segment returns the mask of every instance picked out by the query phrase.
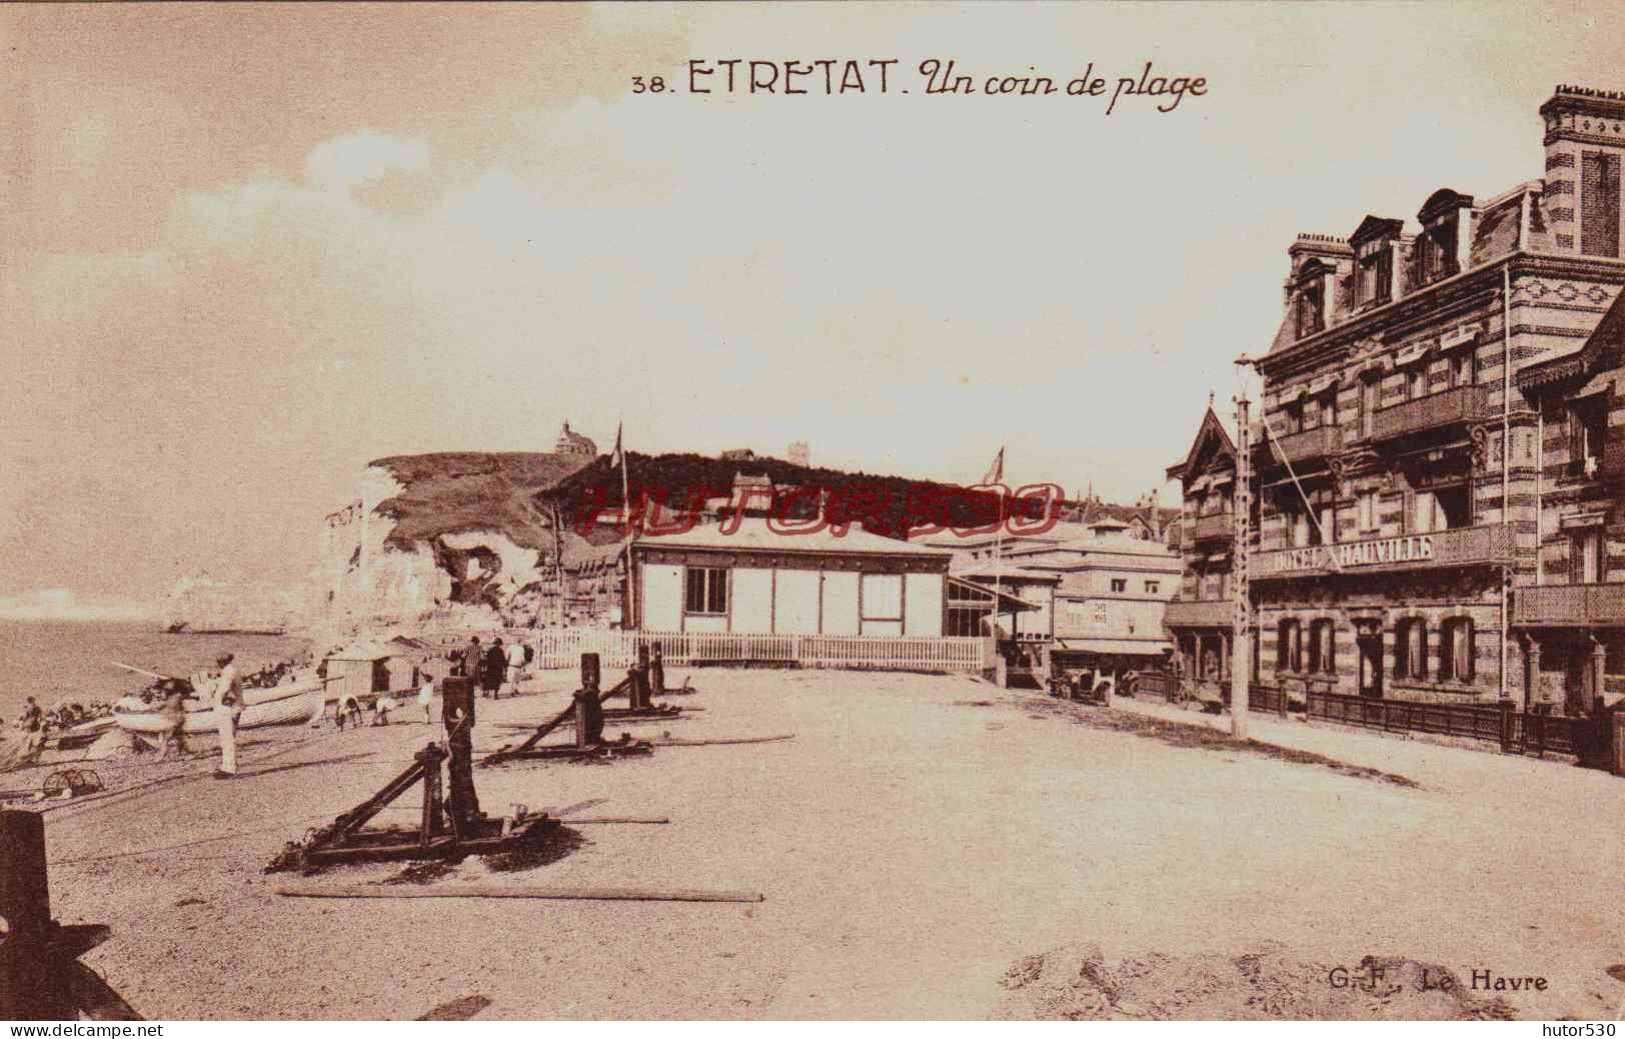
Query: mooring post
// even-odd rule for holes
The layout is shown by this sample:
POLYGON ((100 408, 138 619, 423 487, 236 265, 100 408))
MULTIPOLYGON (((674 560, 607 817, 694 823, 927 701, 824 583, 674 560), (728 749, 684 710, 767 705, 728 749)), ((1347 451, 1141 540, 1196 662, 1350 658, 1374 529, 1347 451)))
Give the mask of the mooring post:
POLYGON ((640 641, 637 647, 637 658, 635 674, 632 687, 632 708, 637 709, 645 709, 651 706, 652 702, 650 683, 650 653, 648 645, 640 641))
POLYGON ((60 958, 53 947, 53 925, 51 919, 43 816, 33 812, 0 810, 0 915, 10 933, 0 947, 0 1017, 15 1020, 77 1020, 77 1015, 60 958))
POLYGON ((583 653, 581 659, 582 688, 575 693, 575 744, 578 749, 585 750, 601 741, 603 718, 600 696, 600 662, 597 654, 583 653))

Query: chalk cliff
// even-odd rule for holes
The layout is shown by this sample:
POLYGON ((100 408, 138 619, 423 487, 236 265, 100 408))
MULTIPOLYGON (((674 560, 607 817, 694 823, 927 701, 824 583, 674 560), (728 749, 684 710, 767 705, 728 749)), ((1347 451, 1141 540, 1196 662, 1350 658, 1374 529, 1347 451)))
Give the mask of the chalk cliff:
POLYGON ((265 583, 233 578, 218 578, 205 573, 183 577, 169 593, 159 617, 163 630, 171 632, 237 632, 279 634, 304 627, 308 614, 308 595, 306 589, 281 587, 265 583))

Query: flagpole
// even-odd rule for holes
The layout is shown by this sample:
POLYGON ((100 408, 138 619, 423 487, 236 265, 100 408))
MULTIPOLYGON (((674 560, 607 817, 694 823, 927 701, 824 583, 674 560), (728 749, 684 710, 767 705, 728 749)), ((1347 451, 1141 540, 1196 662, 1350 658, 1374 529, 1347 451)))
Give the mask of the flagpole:
MULTIPOLYGON (((1002 542, 1004 527, 1004 498, 1001 490, 998 494, 999 509, 998 514, 998 525, 995 532, 994 557, 995 585, 994 619, 996 641, 999 628, 999 616, 1002 594, 1002 542)), ((1002 485, 1005 446, 1001 446, 996 463, 995 485, 1002 485)), ((1016 615, 1012 613, 1011 643, 1015 642, 1016 615)))
POLYGON ((616 448, 616 460, 621 470, 623 489, 623 522, 625 526, 625 545, 627 593, 627 607, 628 615, 625 622, 628 627, 635 626, 636 610, 636 585, 633 558, 631 548, 634 539, 630 504, 628 462, 622 439, 623 424, 618 421, 616 448))

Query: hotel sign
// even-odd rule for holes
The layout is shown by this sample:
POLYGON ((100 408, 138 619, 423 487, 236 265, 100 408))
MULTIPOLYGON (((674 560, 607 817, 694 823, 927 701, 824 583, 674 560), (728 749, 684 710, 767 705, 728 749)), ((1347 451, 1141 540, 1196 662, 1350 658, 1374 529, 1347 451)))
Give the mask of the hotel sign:
POLYGON ((1424 534, 1333 545, 1290 549, 1269 553, 1269 572, 1356 568, 1363 566, 1432 561, 1434 557, 1433 536, 1424 534))

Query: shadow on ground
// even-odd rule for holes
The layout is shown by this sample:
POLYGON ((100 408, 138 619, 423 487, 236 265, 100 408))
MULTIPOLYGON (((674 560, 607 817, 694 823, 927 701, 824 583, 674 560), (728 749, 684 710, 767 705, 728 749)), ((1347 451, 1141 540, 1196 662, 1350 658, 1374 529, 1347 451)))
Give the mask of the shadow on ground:
POLYGON ((1344 775, 1388 783, 1405 788, 1417 788, 1420 784, 1407 777, 1364 766, 1350 764, 1321 754, 1283 747, 1250 739, 1238 740, 1224 732, 1202 724, 1173 721, 1153 716, 1075 704, 1057 700, 1027 700, 1018 705, 1031 717, 1059 716, 1088 727, 1125 732, 1138 737, 1157 740, 1171 746, 1238 753, 1247 753, 1297 764, 1320 766, 1344 775))

